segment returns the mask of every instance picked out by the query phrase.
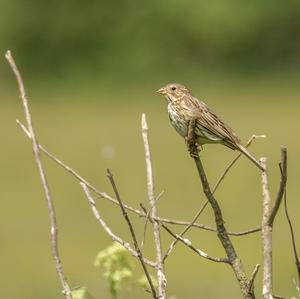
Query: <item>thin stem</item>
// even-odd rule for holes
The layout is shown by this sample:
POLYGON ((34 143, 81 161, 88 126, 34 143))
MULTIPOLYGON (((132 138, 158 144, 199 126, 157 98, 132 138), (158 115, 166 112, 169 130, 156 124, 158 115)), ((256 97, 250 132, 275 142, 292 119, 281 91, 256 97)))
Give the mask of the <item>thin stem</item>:
POLYGON ((114 192, 119 203, 120 208, 122 212, 122 214, 129 228, 133 241, 133 243, 139 259, 141 263, 142 267, 147 279, 150 286, 153 298, 157 298, 155 289, 151 278, 147 268, 145 264, 144 259, 139 247, 135 232, 128 215, 122 201, 117 188, 112 174, 110 170, 108 168, 107 171, 107 175, 113 188, 114 192))
POLYGON ((300 297, 300 265, 297 248, 296 244, 295 235, 292 223, 288 210, 287 201, 286 186, 285 184, 284 195, 284 205, 285 213, 288 223, 290 231, 292 243, 292 245, 295 261, 298 277, 298 282, 297 289, 300 297))
MULTIPOLYGON (((145 221, 144 225, 144 229, 141 243, 141 251, 143 251, 144 246, 146 238, 147 228, 147 227, 149 220, 152 209, 154 206, 155 205, 156 205, 158 201, 162 196, 164 194, 164 190, 162 190, 160 194, 156 197, 154 205, 150 207, 150 208, 146 213, 145 221)), ((140 203, 141 208, 143 209, 143 205, 140 203)))
POLYGON ((274 220, 277 213, 279 209, 283 196, 287 180, 287 149, 285 148, 281 148, 281 161, 279 165, 281 175, 280 184, 275 203, 270 213, 270 216, 268 220, 268 225, 273 226, 274 220))
MULTIPOLYGON (((142 134, 144 146, 146 166, 147 178, 147 185, 148 197, 151 209, 150 215, 153 220, 158 216, 157 212, 157 208, 155 204, 154 186, 153 177, 150 147, 149 143, 148 132, 149 132, 145 114, 142 114, 142 120, 141 124, 142 128, 142 134)), ((166 286, 167 282, 166 277, 164 271, 164 266, 162 252, 161 244, 160 227, 159 223, 157 221, 153 221, 153 227, 154 239, 156 248, 157 268, 158 290, 158 298, 162 299, 166 299, 166 286)))
POLYGON ((249 292, 253 293, 254 296, 254 282, 257 274, 260 267, 259 263, 258 265, 257 263, 251 275, 249 282, 249 292))
MULTIPOLYGON (((186 232, 192 227, 205 208, 208 202, 208 200, 200 209, 189 224, 179 235, 179 237, 183 237, 186 232)), ((164 255, 163 260, 165 261, 168 256, 169 256, 180 239, 181 238, 175 238, 175 239, 170 245, 168 249, 164 255)))
POLYGON ((42 162, 40 156, 39 148, 37 138, 33 126, 27 97, 24 85, 23 80, 15 62, 12 55, 10 51, 7 51, 5 56, 16 78, 18 85, 23 106, 25 116, 27 124, 28 131, 31 137, 33 152, 35 160, 39 173, 44 191, 46 201, 47 205, 50 224, 51 247, 53 260, 54 260, 56 271, 63 289, 64 296, 68 299, 72 299, 72 295, 71 290, 67 282, 67 280, 60 257, 59 253, 58 244, 58 230, 56 218, 55 208, 46 176, 42 162))
POLYGON ((222 263, 230 263, 228 259, 226 258, 221 258, 213 257, 209 255, 201 250, 193 246, 191 241, 185 238, 183 238, 179 235, 172 232, 166 225, 162 224, 162 226, 169 234, 195 252, 200 256, 211 261, 222 263))
MULTIPOLYGON (((114 241, 118 243, 128 250, 131 255, 135 257, 138 257, 138 253, 132 248, 130 244, 122 239, 111 231, 111 230, 103 219, 99 211, 96 206, 95 200, 93 198, 87 185, 81 182, 80 184, 84 191, 93 213, 95 217, 101 226, 105 231, 112 239, 114 241)), ((156 267, 156 263, 145 258, 143 259, 145 263, 146 264, 154 268, 156 267)))

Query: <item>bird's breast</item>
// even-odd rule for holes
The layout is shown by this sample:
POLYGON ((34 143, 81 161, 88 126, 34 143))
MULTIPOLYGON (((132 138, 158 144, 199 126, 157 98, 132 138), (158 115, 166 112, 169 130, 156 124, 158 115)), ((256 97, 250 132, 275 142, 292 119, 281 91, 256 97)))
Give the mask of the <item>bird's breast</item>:
POLYGON ((168 108, 168 112, 170 121, 172 125, 179 134, 184 137, 187 136, 188 130, 187 126, 187 122, 181 110, 180 106, 173 103, 169 103, 168 108))

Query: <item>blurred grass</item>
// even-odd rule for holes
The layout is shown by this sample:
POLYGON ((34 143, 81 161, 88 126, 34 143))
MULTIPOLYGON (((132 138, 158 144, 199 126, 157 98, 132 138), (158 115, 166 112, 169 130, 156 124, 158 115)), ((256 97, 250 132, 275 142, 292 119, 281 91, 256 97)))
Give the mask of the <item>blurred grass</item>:
MULTIPOLYGON (((105 174, 107 166, 113 171, 123 199, 131 205, 136 206, 146 201, 146 180, 140 126, 141 113, 146 112, 150 131, 156 191, 167 190, 159 203, 159 211, 163 216, 185 220, 190 220, 204 199, 194 166, 187 154, 183 141, 176 134, 168 122, 165 100, 153 92, 166 82, 159 78, 148 81, 138 80, 136 86, 116 83, 108 85, 95 80, 80 81, 70 80, 65 84, 43 83, 32 79, 26 82, 35 126, 41 143, 49 150, 75 169, 101 190, 112 193, 105 174)), ((15 84, 9 81, 1 85, 1 135, 0 170, 2 207, 0 228, 1 240, 2 298, 59 298, 59 287, 50 254, 48 219, 38 175, 33 160, 29 142, 13 121, 23 116, 15 84)), ((288 146, 289 166, 288 192, 289 208, 295 225, 297 238, 300 225, 297 183, 299 175, 300 147, 297 131, 299 123, 298 76, 285 77, 279 76, 242 80, 214 76, 199 81, 184 79, 195 95, 201 97, 236 130, 244 142, 254 133, 267 135, 268 139, 255 141, 250 151, 257 157, 267 156, 270 170, 271 193, 275 196, 279 179, 277 162, 280 156, 280 145, 288 146)), ((60 232, 59 237, 61 253, 67 275, 72 286, 85 285, 96 298, 108 298, 107 284, 92 264, 97 251, 109 245, 111 241, 99 227, 92 215, 78 182, 48 159, 44 158, 47 172, 55 201, 60 232)), ((179 244, 167 263, 169 294, 175 294, 179 298, 220 298, 240 298, 239 290, 229 267, 214 264, 199 258, 179 244)), ((223 208, 227 227, 232 230, 243 230, 260 224, 261 210, 261 192, 259 171, 247 160, 243 158, 230 174, 217 192, 217 196, 223 208)), ((296 275, 287 224, 281 208, 274 229, 274 293, 290 297, 296 293, 293 281, 296 275)), ((203 158, 210 181, 214 182, 235 153, 221 146, 205 146, 203 158)), ((244 262, 248 274, 256 264, 261 262, 261 248, 259 235, 233 239, 244 262)), ((129 238, 128 232, 118 209, 100 199, 99 207, 105 219, 116 233, 129 238)), ((189 235, 195 244, 212 255, 223 256, 223 251, 213 233, 194 230, 189 235)), ((213 225, 212 213, 207 209, 199 222, 213 225)), ((136 289, 124 298, 147 298, 148 294, 136 289)), ((164 234, 164 249, 168 244, 170 237, 164 234)), ((256 290, 259 290, 261 277, 259 273, 256 290)), ((136 263, 136 271, 141 274, 140 267, 136 263)), ((146 243, 151 246, 151 235, 146 243)), ((153 252, 147 247, 147 252, 153 256, 153 252)), ((142 233, 142 224, 138 231, 142 233)), ((136 224, 141 223, 137 218, 136 224)))

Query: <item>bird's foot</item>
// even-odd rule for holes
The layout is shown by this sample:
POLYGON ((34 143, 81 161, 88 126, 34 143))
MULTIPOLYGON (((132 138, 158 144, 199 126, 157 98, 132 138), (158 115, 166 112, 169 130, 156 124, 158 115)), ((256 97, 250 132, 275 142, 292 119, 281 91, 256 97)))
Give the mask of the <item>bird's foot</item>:
POLYGON ((189 151, 191 159, 192 158, 198 158, 199 157, 198 152, 195 152, 189 151))
POLYGON ((198 152, 202 149, 201 145, 199 150, 199 145, 194 141, 196 140, 186 137, 185 139, 188 149, 189 152, 191 157, 194 158, 198 157, 198 152))
POLYGON ((203 146, 201 145, 199 145, 197 144, 198 153, 199 152, 203 150, 203 146))

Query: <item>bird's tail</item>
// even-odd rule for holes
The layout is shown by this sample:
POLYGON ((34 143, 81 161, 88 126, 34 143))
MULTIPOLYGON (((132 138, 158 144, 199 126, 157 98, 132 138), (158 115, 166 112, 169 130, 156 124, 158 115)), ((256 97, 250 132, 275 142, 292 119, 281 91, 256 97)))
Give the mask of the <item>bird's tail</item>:
POLYGON ((261 169, 259 170, 265 171, 264 167, 260 164, 260 162, 255 159, 249 152, 246 148, 239 144, 237 145, 237 149, 241 152, 250 160, 258 167, 261 169))

